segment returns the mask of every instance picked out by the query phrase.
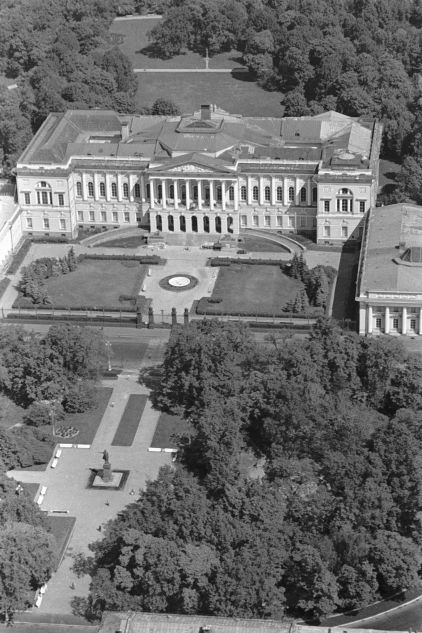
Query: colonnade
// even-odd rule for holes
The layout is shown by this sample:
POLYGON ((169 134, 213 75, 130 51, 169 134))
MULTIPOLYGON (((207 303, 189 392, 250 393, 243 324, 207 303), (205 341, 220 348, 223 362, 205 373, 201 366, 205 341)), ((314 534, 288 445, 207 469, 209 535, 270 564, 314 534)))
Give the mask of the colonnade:
POLYGON ((401 307, 377 306, 367 305, 366 310, 366 332, 369 334, 377 333, 410 335, 415 334, 422 335, 422 307, 416 308, 416 311, 407 307, 401 307))

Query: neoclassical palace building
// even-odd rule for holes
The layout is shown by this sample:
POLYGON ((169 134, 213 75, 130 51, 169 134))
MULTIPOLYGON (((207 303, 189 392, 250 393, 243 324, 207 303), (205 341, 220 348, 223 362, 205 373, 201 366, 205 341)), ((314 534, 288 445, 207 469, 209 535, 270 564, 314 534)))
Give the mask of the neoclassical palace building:
POLYGON ((372 208, 367 216, 362 244, 357 284, 356 300, 359 304, 359 333, 377 335, 382 334, 415 336, 422 335, 422 207, 410 204, 398 204, 376 208, 372 208))
POLYGON ((199 241, 217 237, 222 234, 238 234, 241 228, 255 228, 305 234, 322 243, 337 243, 361 238, 364 214, 375 202, 378 183, 378 162, 382 125, 370 118, 351 118, 333 111, 310 117, 286 118, 244 117, 207 105, 191 115, 173 117, 118 114, 112 111, 92 110, 50 114, 17 162, 17 186, 23 229, 27 234, 75 236, 79 227, 103 227, 142 226, 154 233, 159 231, 165 240, 173 236, 183 239, 183 234, 197 234, 199 241))

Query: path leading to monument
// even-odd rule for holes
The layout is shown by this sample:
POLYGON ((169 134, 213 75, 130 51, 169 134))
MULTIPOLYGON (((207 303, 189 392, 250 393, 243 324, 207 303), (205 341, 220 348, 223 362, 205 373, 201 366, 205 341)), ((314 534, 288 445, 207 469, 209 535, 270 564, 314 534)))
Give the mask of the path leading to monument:
MULTIPOLYGON (((102 537, 98 528, 114 517, 129 503, 135 500, 137 496, 131 496, 130 491, 143 489, 147 481, 155 479, 161 466, 171 463, 171 456, 166 453, 148 452, 160 412, 153 410, 148 400, 131 447, 114 447, 111 443, 130 394, 148 394, 146 387, 137 383, 137 372, 128 372, 122 374, 115 383, 109 403, 90 449, 64 449, 55 470, 48 467, 46 471, 12 471, 7 474, 18 480, 30 483, 37 482, 48 487, 41 509, 52 511, 64 511, 77 518, 75 528, 62 563, 50 581, 39 612, 44 613, 72 613, 71 601, 76 596, 87 596, 89 588, 89 577, 77 578, 72 571, 73 555, 79 553, 89 553, 88 544, 102 537), (86 485, 92 468, 102 468, 102 456, 105 449, 109 452, 111 467, 117 469, 130 469, 130 475, 123 491, 110 491, 87 489, 86 485), (73 582, 76 589, 71 588, 73 582)), ((146 357, 154 355, 157 359, 163 348, 159 341, 150 340, 151 351, 146 353, 146 357)))

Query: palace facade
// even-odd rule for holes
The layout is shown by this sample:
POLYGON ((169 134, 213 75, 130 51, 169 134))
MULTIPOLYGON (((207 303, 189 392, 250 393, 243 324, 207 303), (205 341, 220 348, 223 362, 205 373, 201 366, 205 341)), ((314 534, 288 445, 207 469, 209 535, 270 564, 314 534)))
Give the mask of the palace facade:
POLYGON ((378 164, 382 125, 366 117, 352 118, 332 111, 310 117, 286 118, 253 118, 230 114, 213 106, 203 106, 192 115, 170 117, 160 116, 120 115, 112 111, 92 110, 50 114, 17 162, 17 188, 24 232, 30 235, 59 235, 75 237, 80 227, 112 227, 140 226, 162 234, 164 239, 195 233, 203 241, 223 234, 238 234, 244 227, 308 235, 321 243, 335 244, 361 238, 365 213, 374 205, 378 186, 378 164))
POLYGON ((422 207, 409 204, 398 204, 376 208, 372 208, 367 216, 361 250, 357 286, 356 300, 359 304, 359 333, 375 335, 383 334, 416 336, 422 334, 422 207))

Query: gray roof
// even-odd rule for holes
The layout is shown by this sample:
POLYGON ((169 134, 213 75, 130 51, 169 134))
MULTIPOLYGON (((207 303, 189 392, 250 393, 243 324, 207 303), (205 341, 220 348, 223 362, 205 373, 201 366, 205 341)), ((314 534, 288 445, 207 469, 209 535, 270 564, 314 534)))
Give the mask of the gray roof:
POLYGON ((366 240, 363 245, 360 280, 358 294, 362 295, 367 291, 406 292, 422 292, 422 266, 416 262, 407 262, 400 257, 410 247, 422 247, 422 207, 410 204, 397 204, 388 206, 373 208, 369 211, 366 240))

